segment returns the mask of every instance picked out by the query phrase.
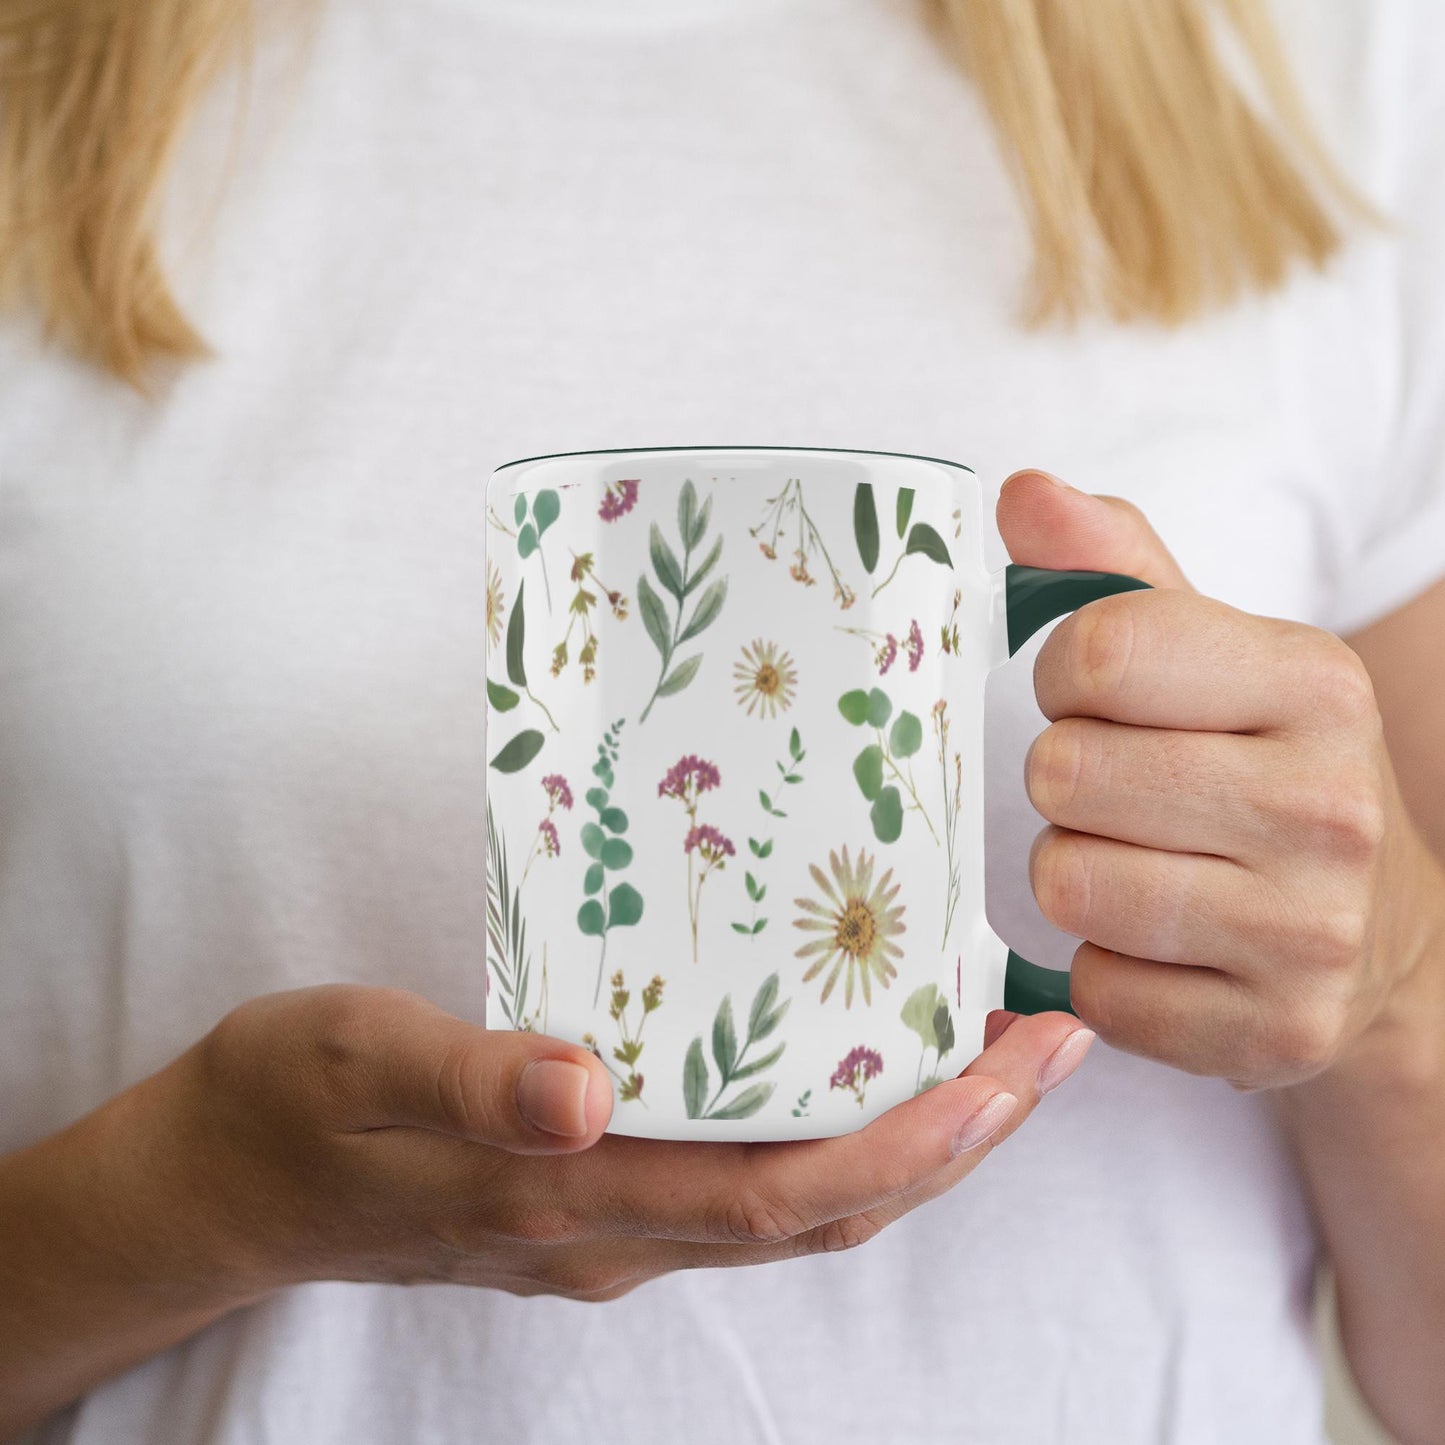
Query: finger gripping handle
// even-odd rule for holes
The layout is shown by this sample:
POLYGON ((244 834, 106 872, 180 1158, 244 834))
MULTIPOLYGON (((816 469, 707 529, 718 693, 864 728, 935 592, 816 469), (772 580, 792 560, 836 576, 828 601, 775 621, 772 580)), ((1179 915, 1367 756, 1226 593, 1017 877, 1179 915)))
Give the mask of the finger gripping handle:
POLYGON ((1058 571, 1010 564, 1006 569, 1006 611, 1009 655, 1013 656, 1034 633, 1051 621, 1092 601, 1122 592, 1146 589, 1151 585, 1135 578, 1113 573, 1081 571, 1058 571))
MULTIPOLYGON (((1102 597, 1150 587, 1147 582, 1119 574, 1083 571, 1056 571, 1010 564, 1006 570, 1005 594, 1008 650, 1012 657, 1033 634, 1054 619, 1102 597)), ((1049 1011, 1073 1012, 1070 1002, 1070 973, 1065 970, 1050 970, 1031 963, 1010 949, 1007 955, 1003 1008, 1018 1014, 1031 1014, 1049 1011)))

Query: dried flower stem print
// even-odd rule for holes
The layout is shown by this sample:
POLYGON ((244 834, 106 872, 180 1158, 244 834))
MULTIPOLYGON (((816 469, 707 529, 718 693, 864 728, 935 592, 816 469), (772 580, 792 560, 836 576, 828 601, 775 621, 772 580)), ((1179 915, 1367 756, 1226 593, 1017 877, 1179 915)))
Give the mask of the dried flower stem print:
POLYGON ((856 599, 855 591, 842 579, 806 506, 801 481, 790 477, 779 493, 766 501, 763 517, 757 525, 749 529, 765 557, 776 561, 780 548, 787 549, 789 545, 788 533, 796 529, 791 555, 794 559, 789 569, 790 577, 808 588, 817 584, 808 567, 815 555, 820 556, 830 575, 833 587, 833 598, 844 611, 853 606, 856 599))

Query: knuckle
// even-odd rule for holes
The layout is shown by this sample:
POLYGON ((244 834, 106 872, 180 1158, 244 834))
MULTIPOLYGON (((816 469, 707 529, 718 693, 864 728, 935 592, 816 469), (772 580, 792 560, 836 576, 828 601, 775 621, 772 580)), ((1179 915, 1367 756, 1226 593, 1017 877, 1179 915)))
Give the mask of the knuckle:
POLYGON ((1026 785, 1031 802, 1043 816, 1052 820, 1066 815, 1075 803, 1080 793, 1085 764, 1085 730, 1076 719, 1065 719, 1050 725, 1035 741, 1027 758, 1026 785))
POLYGON ((1368 920, 1364 906, 1345 905, 1313 910, 1308 919, 1305 936, 1305 945, 1311 962, 1317 966, 1332 970, 1347 969, 1359 959, 1367 940, 1368 920))
POLYGON ((1387 816, 1384 800, 1375 778, 1361 769, 1331 787, 1332 805, 1330 834, 1338 852, 1351 861, 1364 862, 1374 857, 1383 844, 1387 825, 1387 816))
POLYGON ((582 1302, 602 1302, 628 1292, 637 1283, 616 1265, 606 1260, 566 1255, 547 1261, 535 1267, 534 1276, 545 1288, 547 1292, 582 1302))
POLYGON ((1129 671, 1135 648, 1135 628, 1132 609, 1125 605, 1109 605, 1109 600, 1089 604, 1075 615, 1069 641, 1069 663, 1071 672, 1089 697, 1099 699, 1112 697, 1119 692, 1129 671))
POLYGON ((1334 764, 1325 775, 1329 781, 1322 784, 1318 770, 1290 785, 1284 783, 1278 806, 1303 844, 1327 856, 1356 864, 1371 861, 1383 844, 1388 821, 1385 803, 1376 775, 1364 764, 1334 764))
POLYGON ((745 1190, 729 1200, 723 1214, 720 1231, 723 1238, 729 1242, 747 1244, 778 1244, 793 1238, 804 1231, 806 1224, 794 1207, 766 1196, 754 1190, 745 1190))
POLYGON ((1331 717, 1342 724, 1358 724, 1377 716, 1375 692, 1369 672, 1357 654, 1342 640, 1330 633, 1319 631, 1316 635, 1316 645, 1313 660, 1313 677, 1316 695, 1327 708, 1331 717))
POLYGON ((489 1233, 505 1241, 526 1244, 559 1244, 574 1241, 582 1236, 577 1220, 564 1210, 538 1206, 535 1201, 517 1200, 505 1203, 495 1210, 490 1221, 489 1233))
POLYGON ((1329 1064, 1337 1048, 1342 1024, 1338 1011, 1329 1005, 1317 1003, 1291 1012, 1278 1020, 1268 1032, 1256 1053, 1254 1076, 1274 1080, 1303 1080, 1320 1072, 1329 1064))
POLYGON ((873 1240, 889 1222, 880 1211, 871 1210, 828 1222, 808 1234, 810 1252, 839 1252, 857 1249, 873 1240))
POLYGON ((1072 839, 1052 828, 1041 833, 1034 847, 1030 861, 1031 884, 1040 910, 1048 921, 1061 930, 1082 937, 1088 933, 1091 887, 1087 862, 1082 848, 1072 839))

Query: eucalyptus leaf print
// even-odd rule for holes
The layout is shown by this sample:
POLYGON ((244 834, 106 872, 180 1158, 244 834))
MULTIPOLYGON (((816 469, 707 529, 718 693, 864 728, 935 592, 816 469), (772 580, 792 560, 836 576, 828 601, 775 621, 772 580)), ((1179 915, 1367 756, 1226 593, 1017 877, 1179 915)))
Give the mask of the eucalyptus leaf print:
POLYGON ((535 553, 541 566, 548 611, 550 615, 552 604, 545 556, 540 540, 560 515, 560 500, 556 491, 542 488, 530 498, 521 494, 516 497, 514 505, 514 519, 517 525, 517 548, 519 558, 524 561, 535 553))
POLYGON ((577 912, 578 927, 584 935, 602 939, 593 1004, 599 1001, 609 934, 614 928, 635 926, 643 917, 644 901, 637 889, 625 881, 608 886, 608 875, 625 871, 633 861, 633 849, 623 836, 629 829, 627 812, 611 803, 623 721, 618 719, 605 734, 592 770, 600 784, 589 789, 584 798, 597 817, 581 826, 580 843, 590 861, 584 876, 585 900, 577 912))
POLYGON ((922 723, 914 713, 904 710, 894 715, 892 702, 880 688, 851 690, 839 699, 838 709, 846 721, 857 727, 871 727, 876 738, 859 753, 853 763, 854 778, 865 799, 871 804, 870 819, 876 839, 883 843, 894 843, 901 835, 905 814, 904 791, 910 799, 906 811, 917 811, 937 844, 938 835, 919 795, 913 775, 911 759, 920 751, 923 741, 922 723))
POLYGON ((595 1036, 589 1032, 583 1035, 582 1041, 603 1063, 618 1084, 618 1097, 621 1102, 641 1101, 645 1078, 637 1069, 643 1050, 642 1034, 648 1017, 662 1006, 665 981, 656 974, 642 991, 636 1021, 629 1020, 628 1014, 632 992, 627 988, 623 971, 619 969, 610 979, 611 993, 608 1015, 617 1027, 619 1042, 612 1049, 612 1060, 621 1065, 623 1073, 604 1057, 595 1036))
MULTIPOLYGON (((760 839, 749 837, 748 843, 753 862, 745 873, 746 893, 752 904, 752 917, 746 921, 734 921, 731 926, 736 933, 755 938, 767 926, 768 918, 759 914, 759 910, 767 895, 767 885, 760 881, 761 866, 773 852, 773 838, 760 839)), ((798 770, 806 756, 798 728, 790 732, 787 761, 775 763, 780 777, 772 795, 765 789, 759 789, 759 803, 767 816, 783 819, 788 813, 777 806, 775 799, 782 788, 801 784, 804 778, 798 770)))
POLYGON ((809 870, 820 896, 816 898, 799 897, 793 901, 805 914, 793 922, 795 928, 818 936, 796 949, 796 957, 810 961, 802 982, 825 976, 820 1002, 826 1003, 841 976, 844 981, 845 1007, 851 1008, 856 986, 866 1004, 871 1004, 873 984, 886 989, 898 972, 893 960, 903 957, 897 938, 906 931, 905 906, 895 901, 902 885, 894 882, 891 867, 874 881, 876 860, 860 848, 856 864, 850 860, 847 846, 829 854, 830 873, 813 864, 809 870))
POLYGON ((675 695, 691 684, 702 662, 701 652, 678 660, 677 651, 716 622, 727 598, 728 584, 726 576, 707 582, 723 551, 723 538, 717 536, 698 562, 707 536, 712 506, 711 497, 699 507, 696 488, 690 479, 681 488, 678 505, 678 527, 682 554, 680 560, 655 521, 649 533, 650 562, 658 582, 671 601, 668 605, 644 573, 638 577, 638 602, 645 629, 662 659, 657 684, 638 721, 645 722, 657 698, 675 695), (700 587, 702 593, 688 606, 700 587))
POLYGON ((915 1095, 941 1082, 943 1058, 955 1047, 956 1031, 947 999, 935 984, 930 983, 915 990, 905 1002, 900 1015, 904 1024, 920 1037, 922 1047, 915 1084, 915 1095), (923 1070, 931 1052, 934 1056, 932 1073, 926 1077, 923 1070))
POLYGON ((683 1072, 684 1103, 688 1119, 735 1120, 753 1117, 768 1103, 776 1087, 774 1082, 752 1083, 724 1102, 726 1091, 771 1069, 781 1058, 787 1046, 781 1042, 764 1055, 748 1060, 750 1051, 770 1038, 788 1011, 790 999, 778 1004, 779 978, 775 972, 760 987, 749 1010, 746 1035, 739 1046, 730 995, 725 996, 715 1016, 711 1036, 711 1055, 719 1078, 714 1090, 701 1034, 694 1038, 686 1053, 683 1072))
POLYGON ((835 565, 819 530, 807 508, 801 480, 789 477, 780 492, 766 500, 763 518, 749 531, 765 557, 771 561, 777 560, 782 551, 792 556, 789 574, 793 580, 806 587, 815 586, 817 581, 809 566, 820 558, 828 570, 833 586, 833 598, 844 611, 856 603, 856 592, 843 579, 835 565))
MULTIPOLYGON (((943 537, 929 524, 920 522, 909 525, 913 507, 914 489, 899 489, 895 511, 898 536, 903 545, 887 576, 871 590, 874 598, 891 583, 902 562, 909 556, 922 556, 942 566, 952 568, 952 559, 943 537)), ((858 549, 866 571, 872 576, 878 563, 880 546, 878 517, 871 483, 859 483, 855 491, 854 528, 858 549)))

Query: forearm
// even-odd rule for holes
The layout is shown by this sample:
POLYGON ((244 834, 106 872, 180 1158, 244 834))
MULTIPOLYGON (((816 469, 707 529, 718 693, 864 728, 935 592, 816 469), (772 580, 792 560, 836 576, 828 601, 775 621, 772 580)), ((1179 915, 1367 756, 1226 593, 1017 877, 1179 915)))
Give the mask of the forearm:
POLYGON ((1396 913, 1405 923, 1398 946, 1410 950, 1411 965, 1378 1019, 1332 1068, 1312 1081, 1276 1092, 1278 1108, 1302 1170, 1336 1279, 1342 1341, 1362 1391, 1384 1421, 1405 1445, 1445 1440, 1445 870, 1423 847, 1412 863, 1414 907, 1396 913))
POLYGON ((186 1140, 175 1136, 181 1126, 167 1106, 167 1072, 141 1083, 55 1136, 0 1160, 0 1441, 9 1438, 99 1382, 185 1338, 254 1296, 223 1265, 213 1226, 193 1204, 183 1173, 186 1140))

